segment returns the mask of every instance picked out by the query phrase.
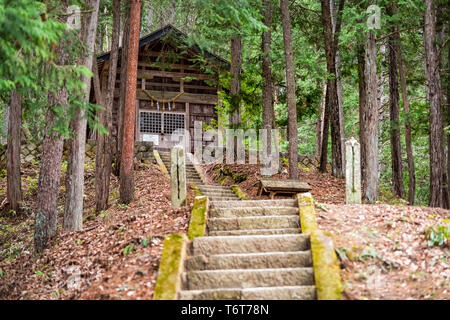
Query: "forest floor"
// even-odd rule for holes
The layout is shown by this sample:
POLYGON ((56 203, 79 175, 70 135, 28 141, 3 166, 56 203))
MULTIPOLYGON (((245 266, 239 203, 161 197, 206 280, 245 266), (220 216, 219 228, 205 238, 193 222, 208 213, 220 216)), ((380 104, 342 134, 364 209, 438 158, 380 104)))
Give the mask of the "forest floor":
MULTIPOLYGON (((168 234, 187 231, 194 193, 188 190, 188 205, 176 210, 170 208, 170 183, 157 166, 150 164, 141 164, 135 172, 136 200, 127 206, 118 203, 118 180, 113 175, 110 196, 110 208, 98 215, 94 215, 94 181, 95 167, 90 161, 86 165, 85 190, 84 230, 76 232, 69 232, 59 229, 46 250, 40 255, 34 254, 33 245, 34 212, 39 166, 30 164, 22 167, 25 211, 17 215, 10 213, 5 205, 6 179, 4 171, 0 171, 0 299, 151 299, 156 278, 164 237, 168 234), (78 283, 73 277, 80 274, 78 283)), ((327 174, 320 174, 313 168, 301 167, 300 179, 312 185, 312 194, 317 203, 317 217, 320 227, 331 234, 337 247, 346 299, 450 299, 450 266, 448 241, 441 246, 430 245, 424 234, 433 226, 450 224, 450 210, 387 204, 363 205, 344 205, 344 181, 327 174)), ((258 165, 210 165, 203 168, 210 182, 219 182, 226 185, 237 183, 251 199, 268 199, 267 195, 257 196, 259 169, 258 165)), ((59 202, 59 220, 63 219, 64 188, 62 184, 59 202)), ((287 170, 283 169, 275 178, 287 179, 287 170)), ((64 183, 64 173, 60 180, 64 183)))
MULTIPOLYGON (((331 235, 335 243, 340 263, 345 299, 450 299, 450 249, 448 241, 439 246, 430 244, 426 236, 436 226, 450 227, 450 210, 401 205, 402 199, 390 199, 393 204, 353 205, 345 205, 345 181, 326 174, 318 173, 315 168, 300 167, 300 179, 310 184, 312 188, 311 192, 317 204, 316 211, 319 227, 331 235)), ((227 185, 236 184, 252 199, 269 199, 268 195, 257 196, 260 174, 260 165, 215 164, 203 166, 203 170, 215 181, 227 185)), ((285 167, 281 174, 273 176, 278 179, 288 179, 287 169, 285 167)), ((434 235, 439 235, 438 229, 434 235)))
MULTIPOLYGON (((96 216, 94 212, 95 189, 94 185, 95 167, 91 161, 86 164, 85 180, 84 227, 82 231, 74 232, 65 231, 59 228, 46 250, 40 255, 35 254, 33 248, 34 210, 36 203, 37 178, 39 170, 38 165, 22 166, 24 199, 27 209, 17 216, 12 215, 4 205, 0 218, 0 299, 151 299, 156 278, 164 237, 170 233, 186 232, 194 195, 193 191, 188 189, 188 205, 179 209, 172 209, 170 203, 170 182, 155 164, 141 164, 135 172, 135 201, 126 206, 118 203, 118 179, 112 175, 110 195, 110 208, 96 216)), ((5 199, 6 179, 3 174, 0 178, 0 204, 5 199)), ((59 219, 62 223, 64 196, 64 188, 62 186, 59 201, 59 219)), ((64 187, 64 175, 61 174, 61 182, 64 187)))

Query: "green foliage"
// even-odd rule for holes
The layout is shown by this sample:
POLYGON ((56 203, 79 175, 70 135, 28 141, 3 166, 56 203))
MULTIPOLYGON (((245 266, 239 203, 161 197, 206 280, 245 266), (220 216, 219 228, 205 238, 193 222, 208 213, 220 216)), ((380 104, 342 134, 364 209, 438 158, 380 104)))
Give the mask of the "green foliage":
POLYGON ((440 246, 441 246, 447 243, 450 235, 450 227, 448 224, 447 226, 441 225, 437 225, 430 227, 424 231, 425 237, 428 241, 428 245, 431 246, 435 245, 440 246))
POLYGON ((129 254, 133 251, 134 247, 134 244, 130 244, 126 246, 123 250, 122 254, 125 256, 129 254))

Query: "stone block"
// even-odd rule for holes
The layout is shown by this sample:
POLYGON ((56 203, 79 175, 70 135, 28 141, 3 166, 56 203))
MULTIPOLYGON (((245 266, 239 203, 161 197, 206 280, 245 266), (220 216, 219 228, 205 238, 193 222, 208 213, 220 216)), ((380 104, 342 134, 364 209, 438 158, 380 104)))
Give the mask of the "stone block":
POLYGON ((185 205, 186 201, 186 174, 185 157, 185 153, 183 148, 179 146, 176 146, 171 149, 171 200, 173 208, 177 208, 185 205))

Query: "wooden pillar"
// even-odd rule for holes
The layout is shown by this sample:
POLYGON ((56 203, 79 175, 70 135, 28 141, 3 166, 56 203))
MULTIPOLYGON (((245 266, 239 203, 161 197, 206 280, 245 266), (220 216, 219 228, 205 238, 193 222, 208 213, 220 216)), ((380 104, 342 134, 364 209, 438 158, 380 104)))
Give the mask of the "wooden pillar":
POLYGON ((186 150, 186 152, 191 152, 192 148, 191 142, 193 137, 190 136, 190 114, 189 107, 190 107, 188 102, 186 102, 185 105, 185 133, 187 130, 188 136, 186 137, 190 137, 189 141, 185 140, 187 142, 185 146, 186 150))
POLYGON ((140 107, 140 100, 136 100, 136 109, 135 126, 135 141, 141 141, 140 130, 140 124, 139 119, 140 121, 140 115, 139 111, 140 107))

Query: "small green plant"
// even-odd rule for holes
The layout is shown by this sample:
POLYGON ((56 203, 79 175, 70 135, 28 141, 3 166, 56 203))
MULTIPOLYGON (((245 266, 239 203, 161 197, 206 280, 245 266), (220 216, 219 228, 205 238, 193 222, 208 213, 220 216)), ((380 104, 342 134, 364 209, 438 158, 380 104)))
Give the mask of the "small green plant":
POLYGON ((65 290, 63 289, 59 289, 51 293, 52 298, 59 298, 61 294, 65 292, 65 290))
POLYGON ((126 204, 119 203, 118 206, 120 209, 127 209, 128 207, 128 205, 126 204))
POLYGON ((364 262, 369 259, 374 259, 379 258, 379 256, 375 249, 368 247, 368 248, 363 250, 363 251, 359 256, 358 260, 364 262))
POLYGON ((147 238, 143 239, 141 244, 142 244, 143 247, 147 247, 149 242, 150 238, 147 238))
POLYGON ((122 227, 116 231, 118 234, 122 233, 127 230, 126 226, 124 226, 122 227))
POLYGON ((104 220, 107 220, 111 217, 110 216, 107 212, 106 210, 102 210, 100 213, 100 217, 104 220))
POLYGON ((123 255, 125 256, 132 252, 134 248, 134 244, 129 244, 131 245, 126 246, 123 251, 123 255))
POLYGON ((44 273, 39 270, 35 270, 35 274, 36 274, 42 277, 43 278, 47 277, 46 276, 45 273, 44 273))
POLYGON ((425 237, 428 241, 428 245, 431 246, 435 245, 440 246, 441 246, 448 243, 448 239, 450 234, 450 226, 437 225, 435 226, 430 227, 424 231, 425 235, 425 237))

